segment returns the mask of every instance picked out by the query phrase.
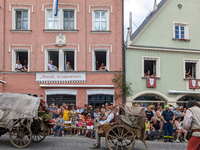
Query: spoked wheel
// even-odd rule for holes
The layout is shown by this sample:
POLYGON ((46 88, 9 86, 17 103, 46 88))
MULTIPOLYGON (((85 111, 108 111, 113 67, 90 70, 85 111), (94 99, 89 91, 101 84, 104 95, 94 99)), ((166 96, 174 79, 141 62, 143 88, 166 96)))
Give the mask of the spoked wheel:
POLYGON ((38 143, 44 140, 46 136, 47 135, 37 134, 33 134, 32 139, 33 142, 38 143))
POLYGON ((19 127, 17 127, 11 130, 9 134, 10 141, 15 147, 20 148, 24 148, 29 145, 32 139, 32 134, 31 129, 26 127, 27 126, 22 125, 19 127))
POLYGON ((133 131, 130 129, 129 129, 123 125, 117 125, 115 126, 114 126, 107 132, 106 137, 106 143, 109 149, 112 150, 120 150, 118 149, 125 150, 132 150, 133 146, 134 148, 135 142, 135 137, 133 131))

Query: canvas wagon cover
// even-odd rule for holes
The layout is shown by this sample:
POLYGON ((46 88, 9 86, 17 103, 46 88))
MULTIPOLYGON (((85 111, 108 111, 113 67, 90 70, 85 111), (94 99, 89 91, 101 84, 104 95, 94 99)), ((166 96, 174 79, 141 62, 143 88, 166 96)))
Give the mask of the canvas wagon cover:
POLYGON ((19 119, 26 118, 30 120, 31 122, 34 118, 38 117, 38 109, 40 102, 40 98, 38 98, 30 96, 23 94, 18 94, 4 93, 0 93, 0 127, 6 128, 8 129, 12 129, 13 123, 13 119, 19 119))
POLYGON ((121 122, 122 123, 132 128, 135 128, 141 130, 144 128, 145 116, 145 108, 143 107, 130 107, 125 105, 121 105, 120 103, 120 116, 119 114, 118 118, 121 122))

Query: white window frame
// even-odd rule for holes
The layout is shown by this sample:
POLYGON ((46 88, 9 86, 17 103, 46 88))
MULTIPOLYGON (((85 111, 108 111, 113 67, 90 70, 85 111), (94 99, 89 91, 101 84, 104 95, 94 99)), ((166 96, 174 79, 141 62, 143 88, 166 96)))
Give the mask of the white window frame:
MULTIPOLYGON (((173 38, 176 39, 175 36, 175 26, 184 26, 185 28, 185 39, 189 39, 189 27, 187 23, 175 22, 173 22, 173 38)), ((180 37, 179 39, 181 39, 180 37)))
POLYGON ((95 52, 99 52, 97 51, 102 52, 106 52, 106 65, 108 72, 110 69, 109 68, 110 64, 109 59, 110 61, 109 56, 109 49, 93 49, 92 52, 92 71, 98 71, 100 70, 96 70, 96 59, 95 52))
POLYGON ((48 62, 49 64, 48 59, 48 52, 51 51, 56 51, 60 54, 58 54, 59 58, 58 57, 59 66, 56 66, 60 69, 57 71, 66 71, 64 68, 64 52, 67 51, 74 51, 74 70, 71 71, 76 71, 77 63, 77 58, 76 60, 77 56, 76 58, 77 53, 77 49, 71 48, 60 49, 52 48, 47 48, 49 49, 45 49, 45 64, 44 62, 45 66, 45 71, 49 71, 48 68, 48 62))
MULTIPOLYGON (((28 8, 13 8, 12 13, 12 30, 19 30, 17 29, 16 28, 16 11, 22 11, 23 10, 28 11, 28 29, 26 30, 30 30, 30 9, 28 8)), ((19 29, 22 30, 24 29, 19 29)))
POLYGON ((15 71, 16 61, 17 61, 16 58, 16 53, 19 52, 28 52, 28 61, 27 59, 28 63, 28 73, 30 70, 30 49, 25 49, 19 48, 17 49, 12 49, 12 71, 15 71))
POLYGON ((64 50, 63 48, 61 53, 63 54, 61 54, 62 60, 61 61, 61 65, 58 66, 61 66, 61 71, 76 71, 76 67, 77 61, 76 56, 77 50, 76 49, 72 49, 68 48, 70 49, 65 48, 64 50), (75 70, 65 70, 64 61, 64 52, 67 51, 73 51, 74 53, 74 68, 73 69, 75 70))
POLYGON ((183 78, 185 79, 186 78, 185 75, 186 65, 184 64, 189 63, 196 63, 196 78, 194 79, 199 79, 200 78, 199 74, 200 75, 199 63, 199 59, 192 59, 184 58, 183 63, 183 78))
POLYGON ((76 30, 77 28, 76 23, 77 13, 76 9, 72 8, 64 8, 60 10, 62 10, 61 17, 62 22, 61 20, 62 24, 61 26, 63 30, 76 30), (74 11, 74 29, 64 29, 64 11, 74 11))
MULTIPOLYGON (((61 25, 60 21, 60 17, 61 13, 59 12, 61 12, 59 8, 58 11, 58 24, 59 26, 58 29, 49 29, 48 26, 48 11, 50 10, 54 11, 53 10, 52 8, 46 8, 45 11, 45 29, 54 30, 59 30, 61 28, 60 24, 61 25)), ((54 16, 54 15, 53 14, 53 16, 54 16)))
POLYGON ((93 9, 92 14, 92 31, 109 31, 110 27, 109 26, 110 22, 109 15, 110 13, 108 9, 93 9), (95 12, 97 11, 103 11, 107 12, 107 16, 106 14, 107 20, 107 29, 105 30, 95 30, 95 12))
POLYGON ((63 9, 59 8, 58 10, 58 14, 59 28, 57 29, 49 29, 48 26, 48 11, 53 9, 51 8, 46 8, 45 11, 45 29, 48 30, 64 30, 64 15, 64 11, 74 11, 74 29, 65 29, 66 30, 76 30, 77 28, 77 10, 74 8, 61 8, 63 9))
POLYGON ((146 77, 144 75, 144 65, 145 63, 144 62, 145 60, 156 61, 156 76, 160 78, 160 57, 145 56, 144 56, 142 56, 142 77, 146 77))

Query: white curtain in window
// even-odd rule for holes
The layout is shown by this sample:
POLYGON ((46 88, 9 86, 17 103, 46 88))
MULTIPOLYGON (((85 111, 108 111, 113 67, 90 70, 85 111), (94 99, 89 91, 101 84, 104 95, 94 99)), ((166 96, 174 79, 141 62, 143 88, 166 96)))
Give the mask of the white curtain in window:
POLYGON ((74 29, 74 11, 70 11, 70 29, 74 29))
POLYGON ((107 12, 105 11, 96 11, 95 14, 95 30, 107 30, 107 12))
POLYGON ((100 30, 100 12, 95 12, 95 30, 100 30))
POLYGON ((23 11, 23 29, 26 30, 28 29, 28 11, 23 11))
POLYGON ((106 12, 101 12, 101 30, 106 30, 107 28, 107 23, 106 12))
POLYGON ((48 10, 48 29, 59 29, 59 14, 56 16, 54 16, 54 26, 53 23, 53 15, 52 10, 48 10))

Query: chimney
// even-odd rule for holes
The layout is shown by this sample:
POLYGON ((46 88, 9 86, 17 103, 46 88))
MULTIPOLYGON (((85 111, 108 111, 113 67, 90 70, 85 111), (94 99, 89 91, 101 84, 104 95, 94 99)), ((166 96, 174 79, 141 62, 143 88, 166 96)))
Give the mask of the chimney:
POLYGON ((129 33, 131 37, 132 34, 132 12, 130 12, 129 17, 129 33))
POLYGON ((157 0, 154 0, 153 12, 154 11, 158 10, 157 9, 157 0))

